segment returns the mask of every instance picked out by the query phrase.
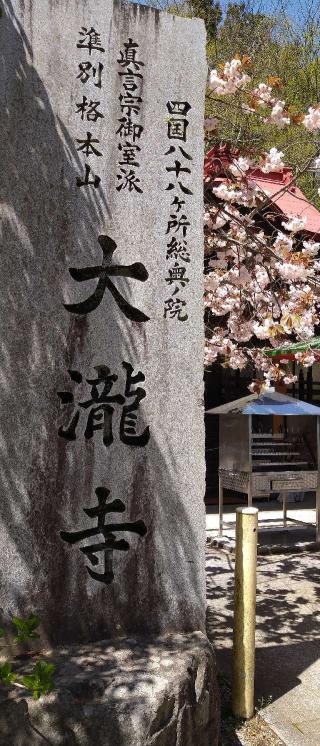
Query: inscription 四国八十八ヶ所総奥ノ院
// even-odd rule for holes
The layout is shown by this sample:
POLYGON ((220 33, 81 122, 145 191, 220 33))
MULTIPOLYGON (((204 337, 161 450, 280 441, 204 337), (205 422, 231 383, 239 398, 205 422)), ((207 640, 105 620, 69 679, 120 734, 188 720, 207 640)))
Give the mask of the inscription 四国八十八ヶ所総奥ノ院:
POLYGON ((193 193, 190 187, 190 182, 187 183, 185 179, 191 176, 191 165, 192 157, 181 143, 187 143, 188 120, 187 115, 192 106, 186 101, 172 100, 166 103, 169 114, 167 118, 167 136, 170 141, 176 141, 165 153, 165 157, 172 156, 173 162, 166 166, 166 170, 171 179, 165 191, 174 192, 174 197, 170 205, 170 219, 168 220, 166 234, 168 238, 166 249, 166 262, 170 263, 165 280, 171 292, 171 296, 164 301, 164 318, 182 321, 188 321, 187 300, 182 296, 182 291, 187 287, 190 280, 187 274, 186 264, 190 264, 190 253, 188 245, 188 230, 190 223, 186 214, 186 207, 187 201, 193 193))

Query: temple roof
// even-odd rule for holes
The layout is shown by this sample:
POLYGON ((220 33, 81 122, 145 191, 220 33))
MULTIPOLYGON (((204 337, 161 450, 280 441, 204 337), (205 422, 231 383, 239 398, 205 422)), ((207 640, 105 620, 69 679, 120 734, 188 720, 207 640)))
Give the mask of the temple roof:
MULTIPOLYGON (((293 171, 289 168, 285 167, 279 171, 266 174, 257 168, 248 170, 245 175, 251 180, 260 188, 269 195, 274 205, 280 210, 283 215, 288 217, 292 215, 307 219, 304 231, 313 234, 320 234, 320 211, 313 205, 309 202, 301 190, 294 184, 288 188, 287 185, 293 180, 293 171)), ((216 146, 209 151, 205 158, 204 170, 205 176, 210 176, 219 178, 223 177, 224 168, 234 159, 241 155, 241 151, 233 149, 228 145, 216 146)))
POLYGON ((207 409, 206 414, 223 415, 233 414, 250 415, 307 415, 320 416, 320 407, 314 405, 274 391, 270 390, 260 394, 253 394, 208 410, 207 409))

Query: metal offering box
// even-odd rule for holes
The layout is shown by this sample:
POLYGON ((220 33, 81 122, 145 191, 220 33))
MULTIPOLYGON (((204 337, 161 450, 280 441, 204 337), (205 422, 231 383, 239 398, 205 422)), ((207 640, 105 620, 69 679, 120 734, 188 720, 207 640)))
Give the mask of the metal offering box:
POLYGON ((303 493, 307 491, 316 491, 316 541, 320 541, 320 491, 319 468, 320 453, 319 438, 319 426, 320 408, 277 392, 271 391, 260 395, 254 394, 207 411, 207 414, 219 415, 219 535, 223 530, 223 496, 224 488, 243 493, 247 496, 247 504, 251 507, 253 498, 268 498, 275 493, 281 493, 283 502, 283 526, 288 528, 288 523, 301 525, 310 525, 287 516, 287 497, 289 492, 303 493))

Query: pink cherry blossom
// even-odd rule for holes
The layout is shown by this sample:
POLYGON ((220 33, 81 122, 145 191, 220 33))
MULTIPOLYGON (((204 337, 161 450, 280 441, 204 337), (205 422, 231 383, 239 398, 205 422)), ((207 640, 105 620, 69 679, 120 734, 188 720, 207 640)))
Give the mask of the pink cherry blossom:
MULTIPOLYGON (((267 355, 267 350, 302 340, 308 342, 315 334, 320 321, 320 242, 300 235, 307 230, 306 218, 302 215, 283 216, 279 231, 279 214, 268 208, 269 191, 258 188, 255 178, 256 168, 268 175, 285 167, 283 152, 272 146, 268 152, 249 154, 224 145, 214 164, 214 169, 206 168, 205 184, 206 188, 205 225, 205 249, 207 257, 205 280, 206 335, 205 360, 207 364, 215 362, 234 369, 248 368, 256 378, 249 389, 256 391, 269 387, 272 382, 290 384, 296 380, 287 359, 278 361, 267 355), (221 161, 221 172, 216 166, 221 161)), ((211 70, 209 87, 218 95, 237 97, 242 110, 282 129, 290 125, 305 128, 311 133, 320 128, 320 107, 310 107, 303 119, 290 118, 285 101, 277 97, 271 84, 260 82, 250 91, 250 79, 241 60, 234 59, 224 65, 221 71, 211 70)), ((309 350, 295 357, 305 367, 313 364, 320 356, 309 350)), ((281 192, 292 188, 293 176, 285 182, 281 192)), ((313 161, 316 168, 320 166, 319 154, 313 161)))
POLYGON ((303 121, 303 125, 311 132, 318 130, 320 127, 320 106, 315 108, 313 107, 309 107, 308 114, 304 117, 303 121))
POLYGON ((282 151, 278 151, 276 147, 272 147, 268 153, 266 153, 263 165, 262 164, 261 170, 265 173, 269 173, 275 171, 284 167, 284 163, 283 160, 284 154, 282 151))

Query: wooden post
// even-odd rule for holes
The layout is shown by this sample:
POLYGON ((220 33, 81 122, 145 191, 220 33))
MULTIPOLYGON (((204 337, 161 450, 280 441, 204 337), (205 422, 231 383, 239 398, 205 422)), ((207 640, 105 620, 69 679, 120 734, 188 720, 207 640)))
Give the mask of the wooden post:
POLYGON ((257 534, 258 522, 258 509, 250 507, 245 508, 238 508, 236 512, 236 550, 235 573, 233 646, 233 669, 232 692, 232 706, 234 715, 248 719, 254 715, 254 680, 255 658, 255 625, 256 591, 257 534))

